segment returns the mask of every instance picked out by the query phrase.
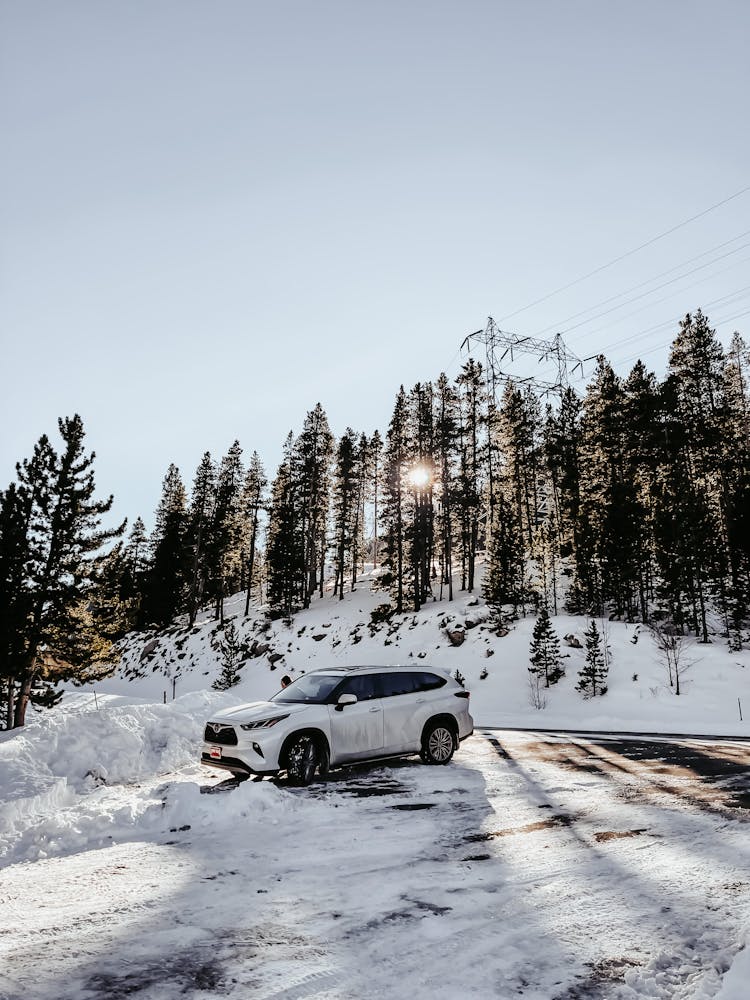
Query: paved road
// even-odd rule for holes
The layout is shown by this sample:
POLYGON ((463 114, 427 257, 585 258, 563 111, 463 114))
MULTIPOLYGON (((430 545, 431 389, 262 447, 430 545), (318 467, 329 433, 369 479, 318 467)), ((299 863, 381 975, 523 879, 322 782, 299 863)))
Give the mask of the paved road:
POLYGON ((750 741, 718 738, 663 737, 634 734, 602 734, 541 731, 535 734, 523 731, 486 729, 481 731, 504 759, 552 762, 567 770, 607 773, 614 779, 621 775, 637 776, 649 794, 658 790, 698 802, 711 801, 730 810, 729 814, 741 820, 744 814, 731 811, 750 809, 750 741))
MULTIPOLYGON (((168 828, 142 825, 130 843, 49 860, 0 872, 0 898, 14 915, 13 925, 0 929, 0 997, 12 1000, 105 1000, 126 995, 141 1000, 229 996, 241 1000, 494 1000, 683 1000, 714 997, 750 925, 750 748, 745 743, 497 731, 475 733, 448 768, 428 768, 413 760, 340 772, 306 790, 248 783, 227 794, 186 798, 190 821, 168 828)), ((173 776, 159 792, 166 804, 186 791, 184 776, 173 776)))

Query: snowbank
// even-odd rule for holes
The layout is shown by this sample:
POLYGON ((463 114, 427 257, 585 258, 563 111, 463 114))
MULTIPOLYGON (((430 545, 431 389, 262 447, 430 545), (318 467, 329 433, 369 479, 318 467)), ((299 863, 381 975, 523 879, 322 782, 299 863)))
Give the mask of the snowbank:
POLYGON ((729 970, 724 976, 720 990, 715 996, 715 1000, 746 1000, 750 991, 750 929, 749 927, 744 948, 736 956, 729 970))
POLYGON ((124 805, 117 815, 109 814, 103 819, 95 808, 87 819, 87 803, 101 786, 132 785, 139 782, 151 784, 160 776, 188 767, 195 769, 196 753, 206 715, 227 703, 227 697, 214 692, 197 692, 168 704, 123 704, 124 699, 97 696, 96 701, 80 694, 69 697, 65 706, 38 715, 25 728, 5 734, 0 744, 0 863, 43 856, 60 849, 61 837, 72 850, 97 833, 92 829, 82 832, 96 818, 103 839, 112 840, 121 827, 131 828, 134 816, 152 804, 150 794, 132 799, 136 806, 124 805))

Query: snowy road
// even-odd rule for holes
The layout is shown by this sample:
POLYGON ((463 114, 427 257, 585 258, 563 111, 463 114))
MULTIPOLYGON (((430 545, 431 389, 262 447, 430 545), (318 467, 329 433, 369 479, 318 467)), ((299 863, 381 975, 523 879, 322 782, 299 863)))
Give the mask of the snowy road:
MULTIPOLYGON (((448 768, 427 768, 415 760, 339 773, 306 791, 250 781, 222 794, 199 794, 199 786, 221 782, 221 776, 188 770, 140 785, 97 788, 85 815, 59 816, 60 842, 50 839, 46 858, 0 870, 0 998, 6 1000, 94 1000, 128 996, 143 1000, 226 997, 272 1000, 400 1000, 404 998, 653 998, 716 997, 750 926, 750 744, 583 737, 496 731, 475 734, 448 768), (106 839, 107 820, 118 836, 106 839)), ((738 996, 727 983, 721 997, 738 996)))

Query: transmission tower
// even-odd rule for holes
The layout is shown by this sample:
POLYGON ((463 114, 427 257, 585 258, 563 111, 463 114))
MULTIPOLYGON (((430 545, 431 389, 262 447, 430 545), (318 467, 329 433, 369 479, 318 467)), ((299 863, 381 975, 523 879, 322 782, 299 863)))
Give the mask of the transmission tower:
MULTIPOLYGON (((485 378, 489 397, 488 432, 489 459, 488 466, 489 523, 493 524, 496 499, 496 451, 495 436, 492 429, 499 405, 499 398, 505 385, 511 384, 515 387, 530 386, 542 395, 554 394, 560 396, 569 385, 568 372, 578 369, 583 375, 583 362, 566 347, 559 333, 550 341, 527 336, 522 336, 501 330, 492 318, 488 317, 486 328, 467 335, 461 345, 461 352, 465 349, 470 353, 473 344, 482 344, 485 350, 485 378), (507 370, 506 362, 514 363, 516 354, 537 357, 537 363, 553 361, 556 365, 557 375, 555 381, 545 381, 530 376, 522 377, 507 370)), ((539 523, 547 516, 548 500, 541 496, 537 515, 539 523)))
POLYGON ((516 385, 531 385, 544 395, 555 394, 560 395, 569 385, 568 373, 578 369, 583 373, 583 362, 566 347, 559 332, 551 341, 516 334, 501 330, 492 318, 488 317, 486 327, 466 336, 460 347, 470 352, 473 344, 482 344, 485 350, 487 384, 493 403, 498 404, 498 393, 507 382, 516 385), (536 357, 538 363, 552 361, 556 364, 557 374, 555 381, 545 381, 530 376, 524 377, 511 373, 504 365, 506 359, 512 363, 520 353, 536 357))

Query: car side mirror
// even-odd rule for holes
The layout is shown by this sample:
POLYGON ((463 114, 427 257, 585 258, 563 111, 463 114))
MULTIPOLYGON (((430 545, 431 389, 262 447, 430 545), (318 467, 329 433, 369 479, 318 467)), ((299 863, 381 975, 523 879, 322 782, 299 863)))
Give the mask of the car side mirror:
POLYGON ((337 711, 343 711, 345 706, 357 703, 358 700, 356 695, 351 693, 345 693, 340 696, 337 703, 336 708, 337 711))

